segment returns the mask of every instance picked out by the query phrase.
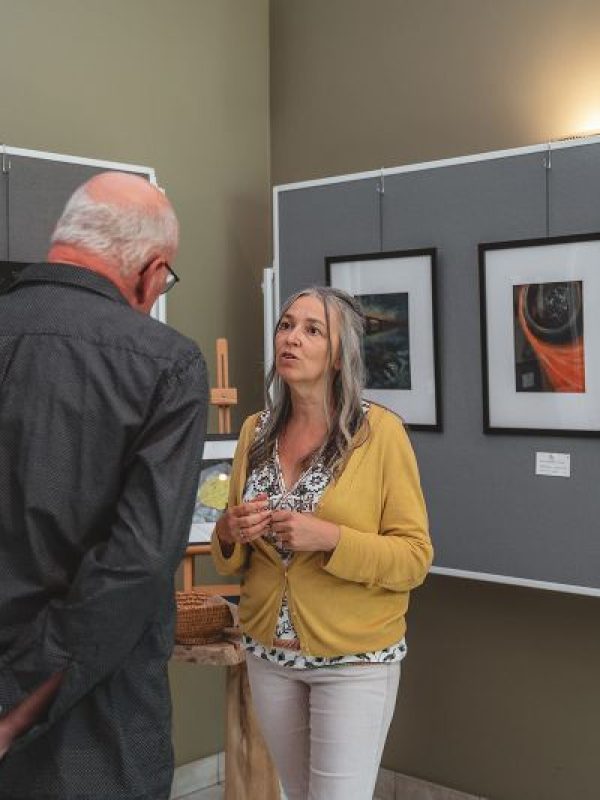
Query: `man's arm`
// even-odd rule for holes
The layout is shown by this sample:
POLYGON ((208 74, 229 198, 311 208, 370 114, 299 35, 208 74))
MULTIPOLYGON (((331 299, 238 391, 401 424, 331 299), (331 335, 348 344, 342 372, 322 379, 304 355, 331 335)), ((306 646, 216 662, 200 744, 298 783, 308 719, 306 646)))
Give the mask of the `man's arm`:
POLYGON ((31 699, 30 691, 60 671, 63 677, 44 721, 14 744, 18 748, 47 728, 100 682, 119 667, 147 630, 161 604, 166 603, 173 588, 173 576, 186 546, 197 486, 206 421, 208 387, 204 361, 198 353, 164 375, 149 418, 132 446, 123 471, 123 486, 115 512, 114 522, 102 541, 86 551, 67 596, 51 600, 11 649, 0 658, 0 683, 15 684, 31 699))

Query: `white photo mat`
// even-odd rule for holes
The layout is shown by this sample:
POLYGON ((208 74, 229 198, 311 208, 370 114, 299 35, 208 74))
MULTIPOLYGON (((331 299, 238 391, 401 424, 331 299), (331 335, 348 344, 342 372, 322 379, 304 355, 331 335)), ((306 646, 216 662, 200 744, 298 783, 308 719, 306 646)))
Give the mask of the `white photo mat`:
POLYGON ((329 285, 343 290, 351 295, 408 293, 408 306, 411 389, 369 389, 364 392, 365 398, 384 405, 397 413, 410 425, 439 430, 439 410, 437 406, 436 377, 436 353, 434 307, 434 267, 435 250, 408 252, 401 254, 386 253, 367 256, 327 259, 329 285))
MULTIPOLYGON (((216 435, 207 437, 204 444, 201 478, 207 468, 212 466, 216 466, 221 462, 229 466, 233 460, 234 455, 237 444, 237 436, 227 435, 216 435)), ((214 527, 214 521, 208 522, 200 522, 192 520, 188 543, 193 544, 209 543, 211 538, 214 527)))
POLYGON ((487 383, 487 399, 484 426, 488 431, 507 429, 511 431, 580 432, 600 432, 600 315, 597 311, 600 300, 600 233, 595 240, 589 235, 582 237, 556 237, 544 243, 534 239, 528 246, 525 242, 501 243, 480 246, 480 264, 482 287, 482 342, 487 383), (514 287, 519 285, 581 281, 583 288, 583 310, 585 391, 580 393, 554 392, 520 392, 516 390, 513 294, 514 287))

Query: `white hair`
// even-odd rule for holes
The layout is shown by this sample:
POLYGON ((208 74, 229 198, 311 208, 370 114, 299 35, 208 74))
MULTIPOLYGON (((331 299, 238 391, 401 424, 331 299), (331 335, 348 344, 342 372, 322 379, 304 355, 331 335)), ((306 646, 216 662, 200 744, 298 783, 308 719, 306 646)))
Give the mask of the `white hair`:
POLYGON ((81 247, 116 264, 122 274, 129 274, 141 268, 154 257, 166 254, 171 257, 176 253, 178 241, 178 223, 174 212, 166 202, 156 207, 138 204, 126 204, 120 205, 107 202, 97 202, 90 196, 85 184, 77 189, 68 201, 51 237, 51 244, 63 244, 81 247))

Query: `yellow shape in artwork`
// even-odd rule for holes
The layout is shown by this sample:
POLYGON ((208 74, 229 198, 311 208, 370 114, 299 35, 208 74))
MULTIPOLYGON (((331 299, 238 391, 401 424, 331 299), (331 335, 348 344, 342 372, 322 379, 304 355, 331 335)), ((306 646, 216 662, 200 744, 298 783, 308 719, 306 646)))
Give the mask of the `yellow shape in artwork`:
POLYGON ((199 488, 198 498, 203 505, 220 510, 224 510, 227 504, 229 489, 229 476, 222 474, 210 476, 199 488))

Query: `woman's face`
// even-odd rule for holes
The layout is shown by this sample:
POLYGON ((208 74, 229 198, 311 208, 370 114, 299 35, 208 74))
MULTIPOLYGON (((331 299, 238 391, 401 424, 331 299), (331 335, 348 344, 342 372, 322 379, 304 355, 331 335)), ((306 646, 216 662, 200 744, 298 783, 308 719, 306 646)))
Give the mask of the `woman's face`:
MULTIPOLYGON (((297 299, 282 317, 278 326, 275 337, 275 360, 277 374, 289 385, 314 385, 323 384, 329 369, 329 344, 324 305, 321 299, 310 295, 306 295, 297 299)), ((329 317, 332 355, 334 368, 339 368, 338 360, 339 344, 339 328, 338 315, 334 309, 330 309, 329 317)))

